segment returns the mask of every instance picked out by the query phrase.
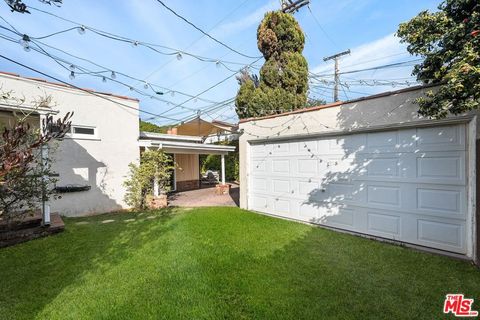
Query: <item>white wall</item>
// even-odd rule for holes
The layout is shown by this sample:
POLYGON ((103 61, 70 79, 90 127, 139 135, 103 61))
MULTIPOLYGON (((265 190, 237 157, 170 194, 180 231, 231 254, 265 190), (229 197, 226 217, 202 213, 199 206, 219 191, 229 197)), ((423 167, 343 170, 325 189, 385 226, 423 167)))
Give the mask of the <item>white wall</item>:
MULTIPOLYGON (((345 132, 380 127, 387 127, 391 125, 398 125, 405 126, 430 120, 420 117, 417 112, 418 107, 414 102, 415 98, 423 95, 425 91, 430 89, 413 89, 412 90, 376 98, 361 100, 324 108, 318 110, 300 113, 296 113, 264 119, 257 119, 252 121, 240 122, 239 129, 244 131, 239 140, 240 164, 240 204, 241 208, 247 208, 248 179, 247 175, 248 163, 249 141, 305 136, 310 134, 324 134, 345 132)), ((465 116, 474 116, 471 114, 465 116)))
POLYGON ((58 147, 53 156, 54 162, 53 168, 60 176, 57 185, 79 184, 92 186, 90 191, 79 192, 62 194, 62 198, 52 202, 52 211, 68 216, 75 216, 112 211, 127 207, 123 200, 125 189, 122 184, 128 171, 128 163, 137 162, 139 158, 138 138, 139 134, 139 105, 137 101, 105 95, 108 99, 135 108, 133 110, 82 91, 18 77, 0 74, 0 85, 3 90, 13 90, 17 96, 25 96, 27 103, 40 96, 51 95, 55 104, 53 109, 59 111, 58 117, 64 116, 67 112, 74 111, 72 124, 97 127, 98 137, 94 140, 66 138, 58 143, 58 147))

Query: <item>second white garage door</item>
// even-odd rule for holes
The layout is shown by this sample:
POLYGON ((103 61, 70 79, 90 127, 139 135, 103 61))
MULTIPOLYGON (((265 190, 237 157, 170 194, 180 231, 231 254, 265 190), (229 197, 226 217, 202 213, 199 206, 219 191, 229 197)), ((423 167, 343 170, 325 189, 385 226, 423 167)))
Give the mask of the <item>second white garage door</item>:
POLYGON ((250 148, 248 202, 249 209, 290 218, 322 224, 329 226, 463 254, 466 254, 466 230, 470 227, 467 222, 466 134, 464 125, 454 125, 354 134, 325 138, 252 144, 250 148))

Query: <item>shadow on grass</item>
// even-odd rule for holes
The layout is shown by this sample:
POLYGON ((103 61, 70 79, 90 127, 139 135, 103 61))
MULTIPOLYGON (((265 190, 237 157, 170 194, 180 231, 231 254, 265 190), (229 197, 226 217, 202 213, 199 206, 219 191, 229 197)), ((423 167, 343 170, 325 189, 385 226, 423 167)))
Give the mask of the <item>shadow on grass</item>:
POLYGON ((285 319, 339 318, 348 319, 415 319, 441 317, 444 294, 457 292, 476 298, 480 284, 480 272, 466 262, 419 252, 366 239, 255 214, 234 208, 211 207, 190 210, 188 214, 174 215, 171 208, 164 217, 152 218, 152 213, 101 216, 85 219, 68 219, 66 234, 35 242, 7 251, 0 251, 0 266, 2 299, 0 306, 2 318, 121 318, 126 319, 157 318, 207 319, 230 318, 285 319), (85 220, 87 225, 75 225, 85 220))
POLYGON ((179 210, 171 208, 167 208, 157 211, 147 211, 140 213, 118 213, 106 214, 84 218, 64 218, 66 225, 65 231, 61 234, 29 242, 0 250, 0 292, 2 292, 0 300, 0 319, 32 319, 65 289, 83 281, 84 276, 91 272, 101 272, 110 268, 127 258, 132 252, 140 248, 153 237, 168 232, 175 226, 171 222, 173 214, 179 210))

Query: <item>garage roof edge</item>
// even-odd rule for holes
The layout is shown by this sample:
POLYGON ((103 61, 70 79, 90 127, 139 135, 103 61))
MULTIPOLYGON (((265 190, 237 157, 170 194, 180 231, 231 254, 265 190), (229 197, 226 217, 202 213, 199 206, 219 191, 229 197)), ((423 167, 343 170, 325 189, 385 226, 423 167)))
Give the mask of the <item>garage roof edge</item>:
POLYGON ((376 94, 370 96, 362 97, 346 101, 340 101, 323 105, 315 106, 282 113, 278 114, 274 114, 260 117, 255 117, 240 119, 239 124, 248 122, 268 119, 290 115, 295 114, 308 112, 315 111, 328 108, 337 107, 345 104, 374 99, 407 92, 413 91, 420 90, 437 86, 440 84, 428 84, 426 85, 420 85, 412 87, 397 90, 393 91, 389 91, 376 94))

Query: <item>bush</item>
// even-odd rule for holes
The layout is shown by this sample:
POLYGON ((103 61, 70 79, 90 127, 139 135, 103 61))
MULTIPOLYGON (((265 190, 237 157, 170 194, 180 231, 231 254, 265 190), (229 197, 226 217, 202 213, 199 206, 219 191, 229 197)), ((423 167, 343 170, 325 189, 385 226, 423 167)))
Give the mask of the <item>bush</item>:
POLYGON ((144 209, 146 206, 146 197, 153 193, 154 180, 158 181, 160 191, 165 193, 171 191, 170 182, 170 178, 174 168, 172 158, 160 150, 147 150, 142 153, 140 159, 140 164, 132 163, 129 164, 130 171, 128 179, 123 183, 126 188, 125 202, 130 206, 136 209, 144 209))

